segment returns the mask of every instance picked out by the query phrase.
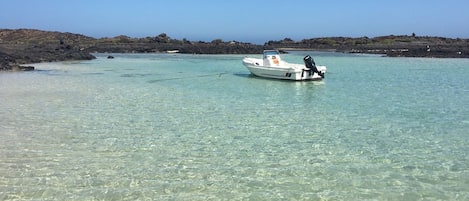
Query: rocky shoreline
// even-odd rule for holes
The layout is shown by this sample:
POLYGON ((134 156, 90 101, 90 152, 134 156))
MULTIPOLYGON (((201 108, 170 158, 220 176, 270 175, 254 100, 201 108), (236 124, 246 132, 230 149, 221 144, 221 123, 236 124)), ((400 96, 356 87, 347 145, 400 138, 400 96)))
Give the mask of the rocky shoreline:
POLYGON ((58 61, 73 60, 88 60, 96 58, 93 55, 83 49, 82 42, 93 40, 93 38, 77 34, 54 32, 29 29, 18 29, 16 30, 0 29, 0 70, 16 70, 25 71, 34 70, 34 67, 28 66, 24 66, 24 64, 58 61))
POLYGON ((469 39, 456 39, 439 37, 419 36, 413 34, 409 36, 406 35, 398 36, 391 35, 372 38, 364 37, 356 38, 336 37, 305 39, 301 41, 297 42, 287 38, 280 41, 270 41, 265 44, 268 46, 272 46, 278 49, 303 49, 310 50, 312 49, 322 51, 326 50, 338 52, 351 53, 381 54, 391 57, 424 57, 447 58, 469 58, 469 39))
POLYGON ((35 70, 30 66, 23 66, 23 64, 44 62, 74 60, 88 60, 96 58, 91 53, 131 53, 176 52, 186 54, 259 54, 265 49, 278 49, 286 51, 295 50, 307 50, 330 51, 353 53, 381 54, 392 57, 429 57, 452 58, 469 58, 469 39, 456 39, 437 37, 408 36, 387 36, 371 38, 365 37, 357 38, 335 37, 306 39, 299 41, 294 41, 288 38, 278 41, 269 41, 263 45, 259 45, 234 41, 226 42, 220 39, 216 39, 210 42, 198 41, 190 41, 186 39, 179 40, 173 39, 163 33, 155 37, 135 38, 124 36, 119 36, 111 38, 102 38, 98 39, 78 34, 36 30, 32 29, 0 29, 0 70, 13 70, 20 71, 35 70))

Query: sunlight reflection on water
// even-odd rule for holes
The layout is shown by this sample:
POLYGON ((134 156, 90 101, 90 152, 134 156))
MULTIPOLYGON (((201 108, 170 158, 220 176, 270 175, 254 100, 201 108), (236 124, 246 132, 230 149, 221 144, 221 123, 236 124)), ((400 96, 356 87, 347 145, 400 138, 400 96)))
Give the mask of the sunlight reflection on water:
MULTIPOLYGON (((241 64, 242 55, 204 55, 118 54, 115 60, 107 60, 100 54, 97 60, 69 63, 36 64, 38 71, 22 73, 0 73, 1 113, 0 174, 0 200, 40 199, 79 200, 188 199, 192 200, 225 199, 233 200, 246 199, 345 199, 349 200, 384 199, 414 200, 419 199, 463 200, 467 198, 469 160, 467 156, 468 95, 467 90, 468 60, 436 59, 387 58, 319 53, 315 60, 328 66, 328 74, 323 82, 286 82, 252 77, 241 64)), ((285 55, 286 60, 302 60, 302 52, 285 55)))

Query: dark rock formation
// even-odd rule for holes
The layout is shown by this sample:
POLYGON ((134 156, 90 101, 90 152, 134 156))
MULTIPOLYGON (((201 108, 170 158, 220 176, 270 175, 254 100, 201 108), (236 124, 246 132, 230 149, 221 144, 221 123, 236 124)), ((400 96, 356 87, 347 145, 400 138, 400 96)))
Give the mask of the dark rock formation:
POLYGON ((1 52, 0 53, 0 70, 10 70, 12 68, 11 64, 15 62, 15 59, 9 55, 5 53, 1 52))
POLYGON ((240 54, 261 53, 263 49, 263 46, 239 42, 235 41, 225 42, 220 39, 215 40, 211 42, 198 41, 198 42, 189 41, 185 39, 179 40, 172 39, 165 34, 161 34, 155 37, 137 38, 132 38, 125 36, 120 36, 112 38, 107 38, 97 39, 85 50, 89 52, 111 53, 147 53, 156 52, 165 53, 169 51, 177 50, 178 53, 189 54, 240 54))
POLYGON ((95 57, 85 50, 84 44, 86 44, 95 39, 77 34, 44 31, 27 29, 9 30, 2 29, 0 32, 0 48, 1 70, 31 70, 31 68, 19 66, 21 64, 56 61, 73 60, 85 60, 94 59, 95 57))
MULTIPOLYGON (((178 53, 197 54, 240 54, 261 53, 264 47, 263 46, 233 41, 227 42, 217 39, 211 42, 192 42, 185 39, 181 40, 172 39, 164 33, 154 37, 138 38, 132 38, 125 36, 119 36, 112 38, 105 38, 97 39, 77 34, 45 31, 29 29, 20 29, 14 30, 0 29, 0 70, 11 70, 16 66, 21 64, 58 61, 71 60, 87 60, 96 58, 91 53, 97 52, 102 53, 138 53, 161 52, 177 51, 178 53)), ((22 68, 26 70, 31 68, 22 68)))
POLYGON ((287 38, 280 41, 270 41, 265 44, 265 47, 281 49, 297 49, 318 50, 325 51, 323 50, 352 53, 358 53, 381 54, 393 57, 430 57, 453 58, 469 58, 469 39, 456 39, 437 37, 430 37, 426 36, 422 37, 413 35, 411 36, 385 36, 372 38, 364 37, 356 38, 336 37, 305 39, 297 42, 287 38))
POLYGON ((96 58, 91 53, 97 52, 102 53, 137 53, 160 52, 174 52, 190 54, 260 54, 265 49, 277 49, 281 51, 298 50, 308 50, 331 51, 354 53, 360 53, 381 54, 394 57, 402 56, 407 57, 442 57, 469 58, 469 39, 456 39, 437 37, 420 37, 413 34, 409 36, 387 36, 371 38, 365 37, 356 38, 338 37, 318 38, 306 39, 296 42, 288 38, 278 41, 270 41, 262 45, 233 41, 225 42, 219 38, 209 42, 199 41, 195 42, 185 39, 179 40, 173 39, 163 33, 155 37, 135 38, 124 36, 97 39, 78 34, 45 31, 29 29, 18 29, 14 30, 0 29, 0 70, 25 69, 32 69, 17 67, 22 64, 69 60, 87 60, 96 58))

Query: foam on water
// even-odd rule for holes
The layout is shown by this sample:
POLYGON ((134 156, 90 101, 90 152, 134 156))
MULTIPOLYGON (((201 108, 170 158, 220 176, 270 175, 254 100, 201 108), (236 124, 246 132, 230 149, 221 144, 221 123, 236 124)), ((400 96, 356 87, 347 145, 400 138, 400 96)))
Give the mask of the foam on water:
POLYGON ((90 61, 36 64, 38 71, 15 73, 0 73, 0 200, 54 199, 59 200, 123 200, 146 199, 204 200, 211 199, 240 200, 244 199, 261 200, 309 199, 384 200, 465 200, 469 199, 469 160, 468 156, 469 96, 469 59, 453 59, 390 58, 362 55, 348 55, 328 53, 296 52, 283 57, 290 62, 299 62, 306 53, 315 56, 316 63, 329 66, 324 82, 286 82, 253 77, 241 64, 242 55, 116 54, 113 60, 104 59, 108 55, 97 55, 98 59, 90 61))

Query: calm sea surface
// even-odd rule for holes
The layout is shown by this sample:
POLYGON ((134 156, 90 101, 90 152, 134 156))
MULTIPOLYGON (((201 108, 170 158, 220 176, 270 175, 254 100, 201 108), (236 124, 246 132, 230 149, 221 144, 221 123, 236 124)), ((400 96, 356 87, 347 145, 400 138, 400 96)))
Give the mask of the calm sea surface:
POLYGON ((289 62, 301 63, 304 55, 311 54, 318 64, 327 65, 328 69, 325 80, 317 82, 294 82, 263 79, 251 76, 241 63, 243 55, 118 54, 114 54, 115 59, 106 59, 107 55, 98 54, 96 60, 86 61, 36 64, 37 72, 0 72, 0 200, 353 200, 469 200, 469 59, 393 58, 365 55, 307 52, 294 52, 282 57, 289 62))

